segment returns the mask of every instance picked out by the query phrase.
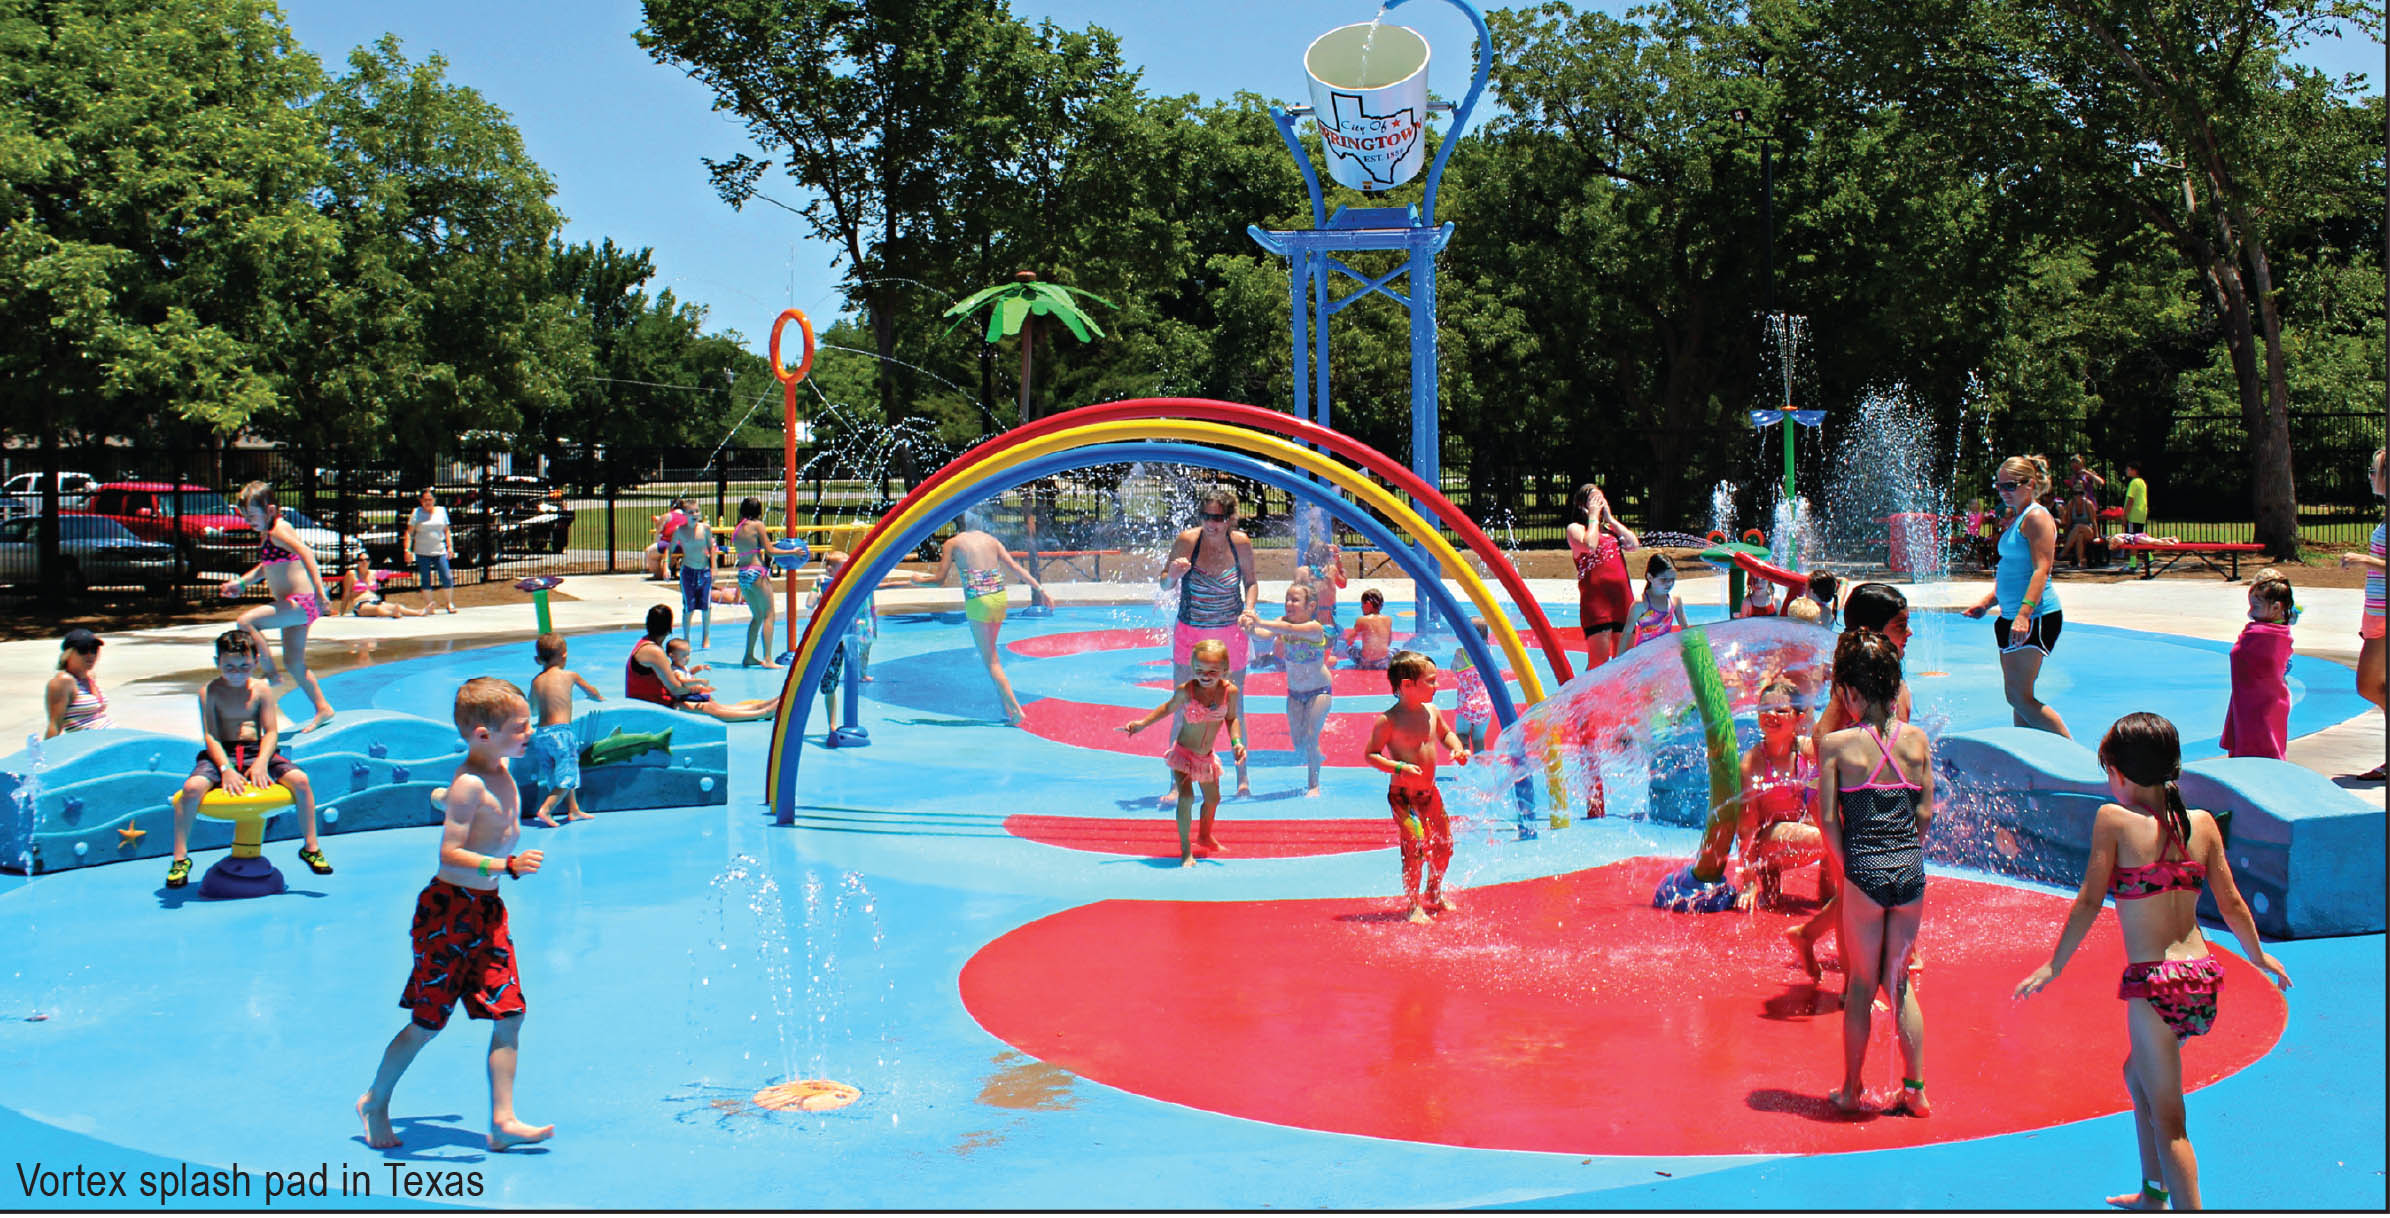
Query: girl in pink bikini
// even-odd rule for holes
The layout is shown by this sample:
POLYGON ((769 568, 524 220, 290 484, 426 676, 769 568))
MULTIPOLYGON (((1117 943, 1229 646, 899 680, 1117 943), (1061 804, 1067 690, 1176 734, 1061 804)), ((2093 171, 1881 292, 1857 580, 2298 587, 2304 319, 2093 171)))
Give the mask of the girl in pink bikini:
POLYGON ((1219 732, 1226 728, 1235 761, 1241 766, 1247 756, 1238 713, 1238 687, 1226 677, 1231 657, 1226 644, 1208 637, 1194 644, 1191 653, 1193 676, 1177 687, 1169 701, 1119 729, 1130 736, 1177 711, 1184 714, 1177 735, 1164 758, 1174 781, 1181 867, 1192 867, 1196 845, 1213 852, 1225 852, 1213 835, 1222 769, 1214 751, 1219 732), (1199 832, 1189 840, 1194 786, 1200 785, 1202 796, 1199 832))
POLYGON ((1765 685, 1756 707, 1761 739, 1742 757, 1742 798, 1739 852, 1746 871, 1755 877, 1754 901, 1764 908, 1781 899, 1781 874, 1786 870, 1820 862, 1825 848, 1814 810, 1816 766, 1811 742, 1801 736, 1795 682, 1781 676, 1765 685))
POLYGON ((318 728, 331 719, 335 712, 306 663, 305 650, 309 629, 333 604, 314 554, 280 513, 270 483, 259 481, 246 484, 236 496, 236 509, 261 537, 257 564, 235 580, 227 581, 219 590, 228 600, 261 578, 273 596, 272 602, 245 610, 237 617, 237 626, 251 635, 261 662, 261 676, 270 684, 276 680, 263 630, 278 629, 282 635, 284 667, 312 702, 315 716, 292 732, 296 735, 318 728))
POLYGON ((2206 812, 2185 809, 2178 787, 2180 748, 2176 727, 2162 716, 2142 711, 2119 718, 2102 741, 2098 752, 2114 802, 2102 805, 2096 815, 2083 883, 2049 961, 2017 985, 2016 997, 2028 997, 2056 979, 2097 918, 2104 900, 2112 895, 2127 957, 2117 995, 2126 1002, 2130 1047, 2124 1075, 2133 1102, 2143 1184, 2138 1192, 2108 1197, 2112 1207, 2146 1210, 2201 1208, 2195 1156, 2187 1135, 2180 1041, 2209 1031, 2216 1019, 2223 971, 2198 925, 2197 907, 2203 887, 2212 887, 2218 910, 2250 960, 2286 990, 2292 982, 2281 964, 2264 950, 2248 906, 2236 888, 2216 820, 2206 812))

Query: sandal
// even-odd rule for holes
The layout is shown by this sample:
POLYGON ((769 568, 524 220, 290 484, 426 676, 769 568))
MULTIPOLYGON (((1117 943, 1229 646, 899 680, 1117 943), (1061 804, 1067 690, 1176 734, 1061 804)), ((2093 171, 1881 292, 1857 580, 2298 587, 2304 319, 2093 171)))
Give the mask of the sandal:
POLYGON ((298 857, 317 875, 331 875, 334 870, 327 860, 320 848, 305 848, 299 852, 298 857))
POLYGON ((187 857, 173 860, 166 877, 166 887, 171 888, 179 888, 187 885, 191 867, 191 860, 187 857))
POLYGON ((2390 774, 2386 774, 2385 765, 2378 765, 2364 773, 2351 776, 2355 781, 2384 781, 2390 778, 2390 774))

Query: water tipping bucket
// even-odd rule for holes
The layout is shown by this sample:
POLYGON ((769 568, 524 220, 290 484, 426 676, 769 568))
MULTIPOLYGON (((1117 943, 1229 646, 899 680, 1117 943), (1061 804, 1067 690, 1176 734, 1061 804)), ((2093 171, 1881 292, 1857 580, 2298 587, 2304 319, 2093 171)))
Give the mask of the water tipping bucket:
POLYGON ((1417 176, 1424 166, 1424 133, 1428 112, 1427 73, 1429 50, 1426 40, 1410 27, 1381 23, 1351 24, 1328 31, 1313 42, 1304 56, 1315 117, 1323 137, 1329 171, 1339 184, 1366 191, 1386 191, 1417 176))

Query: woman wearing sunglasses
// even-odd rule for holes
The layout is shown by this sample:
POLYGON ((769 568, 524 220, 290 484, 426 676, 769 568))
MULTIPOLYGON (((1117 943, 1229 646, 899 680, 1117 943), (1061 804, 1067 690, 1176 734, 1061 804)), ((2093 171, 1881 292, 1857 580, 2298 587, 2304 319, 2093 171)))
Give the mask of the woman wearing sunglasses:
MULTIPOLYGON (((1179 597, 1172 652, 1175 686, 1184 686, 1192 676, 1194 647, 1209 638, 1220 642, 1229 652, 1229 680, 1239 692, 1245 687, 1251 640, 1239 624, 1241 618, 1254 612, 1258 594, 1258 579, 1250 537, 1236 527, 1239 501, 1233 489, 1217 484, 1206 493, 1200 505, 1201 524, 1178 534, 1161 580, 1165 586, 1176 583, 1179 597)), ((1237 758, 1237 797, 1251 794, 1245 759, 1237 758)), ((1241 719, 1242 706, 1232 708, 1241 719)), ((1174 712, 1174 730, 1180 715, 1174 712)))
POLYGON ((1964 612, 1978 619, 1996 605, 1995 639, 1999 646, 2004 688, 2014 724, 2072 737, 2056 709, 2039 700, 2034 690, 2041 668, 2057 641, 2063 622, 2059 600, 2052 579, 2058 533, 2056 521, 2035 499, 2051 487, 2047 465, 2035 458, 2011 457, 1999 465, 1994 488, 2013 516, 1998 538, 1994 589, 1964 612))

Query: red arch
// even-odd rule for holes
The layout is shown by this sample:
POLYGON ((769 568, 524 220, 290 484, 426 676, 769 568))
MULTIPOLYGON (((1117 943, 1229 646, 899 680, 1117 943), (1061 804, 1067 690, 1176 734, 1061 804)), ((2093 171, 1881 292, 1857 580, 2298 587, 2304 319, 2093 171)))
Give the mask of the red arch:
POLYGON ((854 549, 859 552, 908 507, 971 468, 987 455, 1060 430, 1119 419, 1154 418, 1189 418, 1236 424, 1280 435, 1324 449, 1380 477, 1408 495, 1439 522, 1452 529, 1483 562, 1525 616, 1556 674, 1555 686, 1566 683, 1575 673, 1548 618, 1500 549, 1451 502, 1405 466, 1350 437, 1276 411, 1211 399, 1147 398, 1090 405, 1050 416, 994 436, 959 456, 919 485, 880 518, 854 549))

